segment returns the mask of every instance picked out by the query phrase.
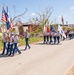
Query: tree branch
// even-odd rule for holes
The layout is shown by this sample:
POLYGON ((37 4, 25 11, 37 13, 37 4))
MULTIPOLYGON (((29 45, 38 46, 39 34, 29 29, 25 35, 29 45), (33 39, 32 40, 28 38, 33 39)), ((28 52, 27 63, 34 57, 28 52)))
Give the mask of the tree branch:
POLYGON ((22 16, 27 12, 27 8, 25 11, 25 12, 16 16, 12 19, 12 22, 17 18, 22 16))

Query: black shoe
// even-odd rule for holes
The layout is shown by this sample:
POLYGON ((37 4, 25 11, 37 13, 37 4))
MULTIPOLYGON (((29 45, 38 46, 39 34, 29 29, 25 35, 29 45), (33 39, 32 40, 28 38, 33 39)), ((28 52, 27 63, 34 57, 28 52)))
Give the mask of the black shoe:
POLYGON ((9 55, 7 54, 6 54, 4 55, 9 55))
POLYGON ((55 43, 54 42, 54 44, 55 44, 55 43))
POLYGON ((25 47, 24 52, 26 49, 25 47))
POLYGON ((4 55, 4 53, 0 54, 3 55, 4 55))
POLYGON ((29 49, 31 48, 30 46, 29 49))
POLYGON ((10 56, 11 56, 11 54, 7 55, 10 56))
POLYGON ((13 57, 14 55, 15 54, 10 55, 13 57))
POLYGON ((21 52, 18 53, 21 54, 21 52))

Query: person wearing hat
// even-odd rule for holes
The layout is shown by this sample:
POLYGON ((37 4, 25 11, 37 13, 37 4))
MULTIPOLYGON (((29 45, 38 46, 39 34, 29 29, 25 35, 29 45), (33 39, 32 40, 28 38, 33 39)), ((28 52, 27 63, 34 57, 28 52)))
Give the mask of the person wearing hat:
POLYGON ((4 55, 5 51, 6 48, 7 50, 6 45, 7 41, 6 40, 6 33, 3 33, 3 37, 2 40, 3 44, 3 48, 2 55, 4 55))
POLYGON ((25 37, 26 46, 25 49, 26 50, 28 46, 29 50, 31 48, 28 41, 30 36, 29 32, 28 31, 27 29, 24 35, 25 37))

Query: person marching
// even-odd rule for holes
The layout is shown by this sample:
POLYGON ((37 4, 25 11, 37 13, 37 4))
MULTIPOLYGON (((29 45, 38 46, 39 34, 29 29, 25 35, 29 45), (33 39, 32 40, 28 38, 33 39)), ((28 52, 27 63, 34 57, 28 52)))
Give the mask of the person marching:
POLYGON ((57 35, 56 31, 54 32, 53 32, 54 44, 56 44, 56 39, 57 35))
POLYGON ((47 43, 46 39, 47 35, 47 32, 44 32, 43 37, 44 35, 44 40, 43 44, 46 44, 47 43))
POLYGON ((72 34, 70 29, 69 35, 70 41, 72 38, 72 34))
POLYGON ((4 55, 5 51, 6 48, 7 50, 6 45, 7 41, 6 40, 6 33, 3 33, 3 37, 2 40, 3 44, 3 48, 2 55, 4 55))
POLYGON ((52 42, 53 32, 51 30, 50 34, 49 38, 50 36, 50 40, 49 44, 53 43, 52 42))
POLYGON ((10 44, 9 55, 7 56, 11 56, 11 55, 13 51, 13 49, 14 37, 12 33, 10 35, 10 44))
POLYGON ((44 24, 44 26, 43 38, 44 36, 43 40, 44 38, 43 44, 46 44, 47 42, 47 35, 46 26, 44 24))
POLYGON ((10 34, 8 32, 6 37, 7 43, 7 50, 6 55, 10 54, 9 53, 10 45, 10 34))
POLYGON ((60 34, 58 30, 57 32, 57 44, 61 43, 60 42, 60 34))
POLYGON ((17 45, 18 43, 18 35, 16 34, 14 34, 14 39, 13 37, 14 42, 13 46, 14 45, 13 51, 13 55, 14 57, 15 50, 20 54, 21 54, 20 50, 19 50, 17 45))
POLYGON ((50 30, 48 25, 46 28, 47 40, 46 44, 47 43, 48 45, 49 41, 49 36, 50 30))
POLYGON ((24 35, 25 37, 26 46, 25 49, 26 50, 28 46, 30 50, 30 48, 31 48, 28 41, 30 36, 29 32, 28 31, 27 29, 24 35))

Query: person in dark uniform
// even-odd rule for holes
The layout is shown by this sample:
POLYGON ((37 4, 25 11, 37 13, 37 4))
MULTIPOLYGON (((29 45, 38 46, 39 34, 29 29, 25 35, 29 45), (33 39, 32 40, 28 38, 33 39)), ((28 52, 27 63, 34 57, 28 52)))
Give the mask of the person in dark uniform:
POLYGON ((29 32, 28 31, 27 29, 24 35, 25 37, 26 46, 25 49, 26 50, 28 46, 29 50, 31 48, 28 41, 30 36, 29 32))
POLYGON ((53 32, 54 44, 56 44, 56 39, 57 35, 56 31, 54 32, 53 32))
POLYGON ((14 41, 13 43, 14 39, 13 33, 11 33, 10 36, 10 44, 9 55, 7 56, 11 56, 11 55, 13 51, 13 45, 14 41))
POLYGON ((43 35, 44 36, 44 40, 43 44, 46 44, 47 40, 46 42, 47 35, 45 31, 43 35))
POLYGON ((5 51, 6 48, 7 50, 6 45, 7 41, 6 40, 6 33, 3 33, 3 37, 2 40, 3 44, 3 48, 2 55, 4 55, 5 51))
POLYGON ((57 44, 61 43, 60 42, 60 34, 58 30, 57 32, 57 44))
POLYGON ((49 37, 50 29, 48 25, 46 28, 47 40, 46 44, 47 43, 48 45, 49 41, 49 37))
POLYGON ((21 54, 20 50, 19 50, 17 45, 18 43, 18 35, 19 34, 15 33, 13 38, 14 42, 13 47, 14 45, 13 51, 12 55, 13 53, 13 57, 15 53, 15 49, 16 51, 17 52, 20 54, 21 54))
POLYGON ((50 32, 50 37, 49 35, 50 40, 49 44, 53 43, 52 42, 53 32, 50 32))
POLYGON ((8 55, 10 50, 10 35, 11 34, 7 33, 7 38, 6 36, 7 42, 7 50, 6 55, 8 55))
POLYGON ((71 31, 70 29, 69 35, 70 41, 72 38, 72 36, 71 31))

